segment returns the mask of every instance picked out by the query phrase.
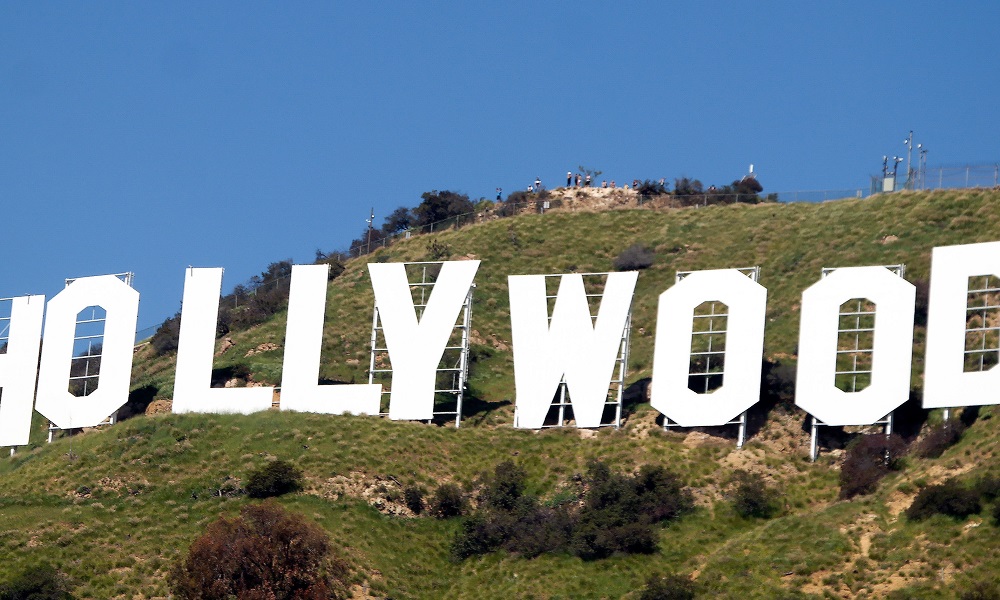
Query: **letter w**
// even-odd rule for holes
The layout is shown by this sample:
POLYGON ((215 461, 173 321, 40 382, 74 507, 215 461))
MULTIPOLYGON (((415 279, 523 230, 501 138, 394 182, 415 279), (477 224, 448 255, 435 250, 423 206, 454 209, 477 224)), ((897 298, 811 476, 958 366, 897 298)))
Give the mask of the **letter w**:
POLYGON ((577 427, 599 427, 607 397, 607 393, 627 320, 638 272, 610 273, 607 278, 596 322, 591 316, 581 274, 562 274, 550 323, 548 313, 544 275, 509 276, 509 285, 517 417, 515 427, 541 429, 561 379, 565 376, 577 427))

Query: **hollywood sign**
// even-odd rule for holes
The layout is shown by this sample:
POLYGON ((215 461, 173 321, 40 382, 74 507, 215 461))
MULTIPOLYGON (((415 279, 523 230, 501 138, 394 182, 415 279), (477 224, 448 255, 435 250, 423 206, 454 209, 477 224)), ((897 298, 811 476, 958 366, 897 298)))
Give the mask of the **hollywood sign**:
MULTIPOLYGON (((13 298, 6 353, 0 355, 0 447, 28 444, 32 407, 61 429, 96 426, 127 402, 140 294, 112 275, 77 279, 46 303, 43 295, 13 298), (77 314, 95 304, 106 310, 98 388, 80 398, 68 391, 77 314)), ((802 292, 796 404, 827 425, 873 424, 908 398, 913 334, 915 287, 883 267, 839 268, 802 292), (867 298, 875 304, 871 384, 860 392, 845 392, 835 386, 839 306, 854 298, 867 298)), ((659 295, 653 366, 652 406, 681 426, 725 425, 759 400, 767 290, 734 268, 693 272, 659 295), (728 308, 723 385, 709 394, 695 393, 688 386, 695 308, 707 301, 723 302, 728 308)), ((554 307, 549 315, 544 275, 513 275, 508 278, 518 428, 540 428, 561 380, 569 387, 577 427, 599 426, 638 275, 636 271, 608 274, 597 317, 592 320, 581 274, 562 275, 554 307)), ((421 317, 417 316, 403 264, 368 264, 372 285, 392 367, 389 418, 401 420, 425 420, 433 417, 436 369, 479 266, 479 260, 444 262, 421 317)), ((934 248, 926 345, 923 407, 932 408, 994 404, 1000 389, 1000 369, 964 372, 969 277, 1000 273, 1000 242, 934 248)), ((318 385, 328 265, 295 265, 292 272, 281 384, 281 409, 317 413, 379 414, 381 384, 318 385)), ((223 269, 191 268, 186 271, 173 401, 173 412, 251 413, 271 408, 273 388, 211 388, 211 375, 223 269)))

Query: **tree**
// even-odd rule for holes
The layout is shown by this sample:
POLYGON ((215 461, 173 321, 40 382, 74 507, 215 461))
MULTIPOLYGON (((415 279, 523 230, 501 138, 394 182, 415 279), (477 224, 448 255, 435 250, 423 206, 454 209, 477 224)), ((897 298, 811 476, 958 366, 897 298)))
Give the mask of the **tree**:
POLYGON ((194 541, 185 557, 172 568, 168 576, 171 591, 179 598, 206 600, 315 600, 346 597, 346 582, 349 574, 346 561, 333 557, 327 533, 300 514, 289 512, 273 501, 245 506, 236 519, 221 518, 210 524, 204 534, 194 541))
POLYGON ((178 311, 174 316, 167 319, 159 326, 150 340, 150 342, 156 354, 162 356, 177 350, 178 345, 181 315, 178 311))
POLYGON ((675 179, 674 192, 672 193, 676 196, 682 196, 699 195, 704 193, 703 185, 699 180, 686 177, 675 179))
POLYGON ((421 194, 422 203, 413 210, 418 226, 425 226, 457 216, 474 212, 474 206, 467 195, 445 190, 439 192, 435 190, 421 194))
POLYGON ((757 203, 761 201, 757 194, 763 191, 763 187, 754 176, 748 175, 739 180, 733 182, 730 187, 735 195, 735 202, 752 203, 757 203))
POLYGON ((404 231, 410 228, 416 221, 415 217, 409 208, 403 207, 399 207, 386 218, 381 228, 382 233, 388 236, 404 231))

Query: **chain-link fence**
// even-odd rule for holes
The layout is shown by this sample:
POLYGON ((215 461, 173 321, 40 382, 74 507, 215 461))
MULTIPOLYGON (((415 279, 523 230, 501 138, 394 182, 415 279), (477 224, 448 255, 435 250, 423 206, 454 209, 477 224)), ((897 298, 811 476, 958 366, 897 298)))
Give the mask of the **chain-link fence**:
POLYGON ((921 167, 912 169, 908 175, 886 176, 873 175, 871 193, 878 193, 883 191, 900 190, 919 190, 952 189, 984 187, 991 188, 1000 186, 1000 163, 987 164, 931 167, 921 167), (886 180, 890 181, 889 186, 884 185, 886 180))

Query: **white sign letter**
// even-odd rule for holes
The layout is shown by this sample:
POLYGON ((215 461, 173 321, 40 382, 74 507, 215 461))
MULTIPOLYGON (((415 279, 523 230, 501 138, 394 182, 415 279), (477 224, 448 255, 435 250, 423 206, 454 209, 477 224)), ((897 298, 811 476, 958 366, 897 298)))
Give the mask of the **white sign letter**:
POLYGON ((223 272, 223 268, 189 268, 186 272, 178 346, 175 382, 172 411, 176 413, 196 412, 211 413, 240 413, 245 414, 270 409, 273 395, 273 387, 237 388, 211 388, 211 378, 216 330, 223 272))
POLYGON ((380 384, 332 385, 318 386, 329 264, 314 265, 293 265, 292 270, 282 376, 281 409, 315 413, 338 414, 342 413, 378 415, 382 388, 380 384))
POLYGON ((796 404, 824 423, 830 425, 865 425, 874 423, 906 401, 909 394, 915 296, 915 286, 883 267, 852 267, 837 269, 803 292, 802 301, 796 391, 796 404), (840 306, 853 298, 865 298, 875 303, 871 385, 858 392, 844 392, 835 386, 840 306))
POLYGON ((517 417, 516 428, 540 429, 564 374, 577 427, 586 428, 599 427, 607 399, 608 389, 628 317, 638 271, 608 274, 596 322, 592 319, 581 274, 562 275, 550 324, 548 318, 544 275, 509 276, 510 307, 514 361, 517 417))
POLYGON ((759 401, 767 290, 737 269, 697 271, 689 274, 659 297, 653 367, 653 383, 651 393, 651 406, 684 427, 724 425, 759 401), (725 344, 723 385, 708 394, 699 394, 689 388, 689 382, 694 310, 706 301, 720 301, 728 307, 725 344))
POLYGON ((97 426, 127 402, 131 377, 131 370, 139 300, 139 293, 114 275, 78 278, 48 302, 36 404, 36 409, 57 426, 64 429, 97 426), (68 391, 73 354, 77 315, 88 306, 101 306, 105 311, 105 318, 98 387, 95 391, 84 397, 76 397, 68 391))
POLYGON ((923 408, 935 408, 997 404, 1000 398, 1000 368, 994 367, 986 371, 964 372, 969 277, 985 275, 1000 276, 1000 242, 984 243, 934 248, 932 254, 932 274, 930 286, 930 308, 928 317, 923 408))
POLYGON ((29 442, 30 427, 41 338, 44 303, 44 295, 18 297, 12 300, 6 354, 0 354, 0 386, 2 393, 0 404, 0 446, 14 446, 25 445, 29 442))
POLYGON ((422 315, 418 321, 403 263, 368 264, 378 312, 381 321, 392 368, 392 382, 390 394, 389 417, 394 420, 427 420, 433 418, 434 392, 437 368, 479 266, 480 260, 444 262, 422 315))

